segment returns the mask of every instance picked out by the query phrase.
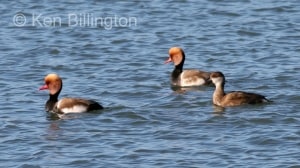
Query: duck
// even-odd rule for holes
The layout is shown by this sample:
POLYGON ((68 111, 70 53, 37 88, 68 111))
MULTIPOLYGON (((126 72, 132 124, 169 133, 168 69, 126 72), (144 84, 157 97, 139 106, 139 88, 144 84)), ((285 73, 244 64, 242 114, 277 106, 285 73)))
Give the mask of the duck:
POLYGON ((209 81, 210 74, 209 72, 199 71, 201 70, 191 69, 183 70, 183 67, 185 59, 185 54, 182 48, 178 47, 173 47, 169 49, 169 58, 163 63, 167 64, 171 62, 173 62, 175 67, 171 75, 171 85, 179 87, 184 87, 199 86, 212 84, 211 83, 210 79, 209 81))
POLYGON ((212 82, 215 86, 215 90, 213 94, 213 104, 223 107, 237 106, 245 104, 257 104, 267 102, 271 102, 264 96, 259 94, 246 92, 240 91, 234 91, 226 93, 225 93, 224 89, 225 83, 225 77, 223 73, 218 71, 219 72, 212 72, 210 76, 210 78, 212 82))
POLYGON ((90 112, 88 111, 100 110, 104 108, 100 104, 93 100, 89 100, 80 98, 70 98, 68 97, 58 100, 58 97, 62 89, 63 84, 61 79, 59 75, 52 73, 45 76, 44 80, 45 84, 38 89, 41 90, 49 90, 49 98, 45 105, 45 110, 48 112, 56 113, 58 114, 75 113, 90 112))

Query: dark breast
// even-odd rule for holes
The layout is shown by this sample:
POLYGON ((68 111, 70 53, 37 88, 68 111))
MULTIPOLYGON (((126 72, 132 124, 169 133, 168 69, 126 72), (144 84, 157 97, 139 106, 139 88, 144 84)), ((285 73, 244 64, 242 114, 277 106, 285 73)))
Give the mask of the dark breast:
POLYGON ((45 110, 48 112, 54 111, 53 110, 57 101, 48 100, 45 105, 45 110))

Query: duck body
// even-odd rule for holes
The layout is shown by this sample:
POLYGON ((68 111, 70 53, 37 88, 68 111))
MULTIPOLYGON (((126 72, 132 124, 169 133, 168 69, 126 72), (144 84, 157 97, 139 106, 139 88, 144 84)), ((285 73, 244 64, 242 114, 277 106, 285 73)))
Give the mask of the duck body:
POLYGON ((49 98, 45 105, 45 109, 47 112, 51 112, 59 114, 73 113, 77 113, 88 112, 90 111, 103 109, 103 107, 98 103, 92 100, 90 100, 79 98, 63 98, 60 100, 58 100, 58 97, 62 89, 62 81, 60 77, 58 75, 54 74, 50 74, 45 77, 45 85, 41 87, 40 86, 40 90, 44 90, 48 89, 49 91, 49 98))
POLYGON ((225 80, 225 76, 220 72, 213 72, 210 77, 216 88, 213 94, 213 103, 216 105, 223 107, 237 106, 245 104, 256 104, 260 103, 269 102, 269 100, 264 96, 259 94, 246 92, 240 91, 234 91, 226 93, 224 92, 225 80))
POLYGON ((241 91, 233 91, 228 93, 220 99, 216 98, 213 99, 213 103, 216 105, 224 107, 237 106, 245 104, 257 104, 267 102, 270 100, 267 100, 265 96, 258 94, 254 93, 250 93, 241 91))
POLYGON ((88 100, 79 98, 63 98, 56 103, 52 111, 55 113, 65 114, 66 113, 77 113, 88 112, 90 111, 103 109, 103 107, 99 104, 96 102, 92 100, 88 100))
POLYGON ((171 84, 174 86, 186 87, 193 86, 209 85, 212 82, 208 79, 210 78, 210 73, 194 69, 184 70, 183 69, 184 62, 185 60, 185 56, 184 52, 181 48, 177 47, 174 47, 169 50, 169 56, 168 60, 165 61, 165 63, 173 62, 175 66, 175 67, 171 75, 171 84))
POLYGON ((194 86, 199 86, 211 84, 208 82, 210 73, 192 69, 188 70, 184 70, 180 72, 179 70, 174 69, 171 76, 171 84, 175 86, 187 87, 194 86))

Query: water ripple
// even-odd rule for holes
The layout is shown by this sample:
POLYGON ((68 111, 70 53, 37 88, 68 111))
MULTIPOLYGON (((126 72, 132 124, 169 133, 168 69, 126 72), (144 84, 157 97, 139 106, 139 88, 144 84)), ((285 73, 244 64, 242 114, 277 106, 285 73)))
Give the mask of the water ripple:
POLYGON ((1 109, 0 117, 1 157, 0 162, 7 167, 187 167, 258 167, 262 165, 266 167, 299 167, 299 141, 300 133, 298 128, 299 118, 299 49, 299 3, 295 0, 287 2, 282 0, 274 2, 266 1, 234 0, 226 1, 222 0, 188 1, 167 0, 163 2, 149 1, 88 1, 65 2, 55 1, 37 3, 31 0, 26 0, 21 2, 7 1, 0 6, 2 16, 1 39, 0 81, 1 109), (274 102, 264 105, 244 106, 224 109, 211 104, 214 87, 182 89, 171 87, 169 83, 171 73, 174 66, 162 64, 168 56, 168 49, 173 46, 180 46, 185 50, 186 58, 184 68, 195 68, 211 71, 223 71, 227 80, 225 87, 226 91, 241 90, 264 94, 274 102), (44 104, 48 98, 48 92, 38 92, 46 73, 59 73, 65 83, 60 97, 68 96, 89 98, 97 100, 107 108, 92 113, 67 115, 61 117, 44 112, 44 104), (109 30, 102 27, 70 27, 66 16, 70 13, 90 13, 102 17, 116 15, 121 17, 136 16, 138 23, 133 27, 113 27, 109 30), (15 26, 12 20, 15 15, 21 13, 30 21, 33 14, 41 13, 47 17, 63 17, 60 27, 50 27, 35 25, 15 26))

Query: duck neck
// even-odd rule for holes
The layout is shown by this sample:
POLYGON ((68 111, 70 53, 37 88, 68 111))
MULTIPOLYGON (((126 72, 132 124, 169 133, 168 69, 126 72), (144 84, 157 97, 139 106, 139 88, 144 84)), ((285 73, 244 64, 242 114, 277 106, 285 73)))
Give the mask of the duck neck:
POLYGON ((182 53, 182 59, 180 63, 176 65, 175 66, 175 67, 172 73, 172 79, 173 81, 177 81, 179 77, 183 70, 184 60, 185 62, 185 55, 183 51, 182 53))
POLYGON ((220 105, 221 103, 222 98, 225 96, 224 88, 224 84, 226 83, 219 83, 221 84, 216 84, 216 88, 213 94, 213 103, 217 105, 220 105))
POLYGON ((47 112, 49 112, 53 111, 55 105, 58 101, 58 97, 61 91, 62 87, 62 84, 61 87, 58 92, 57 92, 54 94, 49 94, 49 98, 47 102, 46 103, 45 108, 47 112))
POLYGON ((57 94, 53 95, 50 94, 49 97, 48 101, 46 103, 45 108, 47 112, 51 112, 53 109, 55 105, 58 100, 58 95, 57 94))
POLYGON ((182 72, 182 68, 180 69, 175 67, 175 68, 172 73, 171 77, 173 81, 173 83, 177 81, 179 77, 182 72))

